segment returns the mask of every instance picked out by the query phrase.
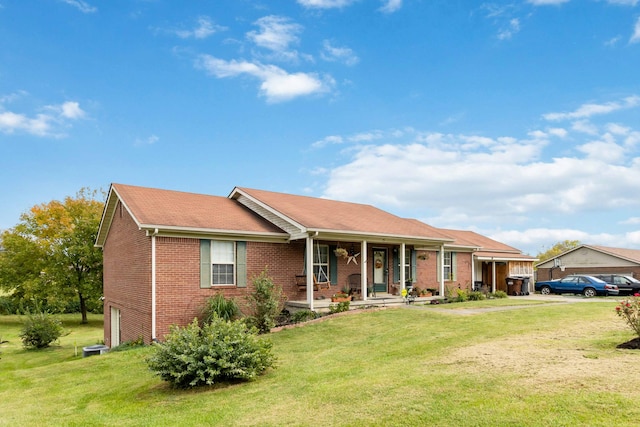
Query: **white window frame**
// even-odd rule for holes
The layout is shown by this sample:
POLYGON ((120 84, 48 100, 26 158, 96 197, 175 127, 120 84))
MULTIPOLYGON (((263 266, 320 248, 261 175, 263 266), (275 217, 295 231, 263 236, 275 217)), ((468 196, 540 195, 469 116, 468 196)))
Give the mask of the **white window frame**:
POLYGON ((236 242, 232 241, 218 240, 211 240, 211 246, 210 250, 211 258, 211 285, 216 287, 221 286, 236 286, 236 275, 237 271, 236 262, 236 242), (216 275, 220 278, 231 275, 231 283, 216 283, 215 279, 216 275), (231 268, 231 272, 216 273, 216 266, 226 266, 231 268), (227 252, 226 254, 220 251, 216 251, 216 248, 220 249, 222 245, 226 246, 231 245, 231 253, 227 252))
POLYGON ((329 245, 325 244, 314 244, 313 263, 313 273, 315 278, 318 283, 325 283, 330 281, 330 273, 329 268, 330 262, 329 249, 329 245))

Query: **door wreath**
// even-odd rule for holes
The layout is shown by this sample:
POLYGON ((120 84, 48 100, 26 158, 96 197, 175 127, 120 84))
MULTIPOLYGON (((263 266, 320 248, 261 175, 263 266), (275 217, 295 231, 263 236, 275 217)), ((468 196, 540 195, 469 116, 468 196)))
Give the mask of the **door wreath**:
POLYGON ((382 268, 382 261, 380 259, 376 259, 375 264, 375 268, 382 268))

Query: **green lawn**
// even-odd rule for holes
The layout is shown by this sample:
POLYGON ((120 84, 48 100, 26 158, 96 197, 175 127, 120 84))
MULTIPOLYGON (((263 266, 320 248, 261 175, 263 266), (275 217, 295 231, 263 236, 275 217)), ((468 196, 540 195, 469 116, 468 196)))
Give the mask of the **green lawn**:
POLYGON ((0 425, 119 425, 200 425, 259 426, 308 425, 391 426, 396 425, 476 426, 611 426, 638 425, 640 392, 640 351, 618 350, 615 346, 634 337, 614 312, 615 302, 611 301, 533 306, 512 310, 460 316, 423 307, 365 311, 271 334, 279 366, 254 382, 185 391, 171 389, 148 370, 144 361, 151 348, 141 348, 82 359, 82 346, 94 344, 102 338, 101 321, 93 316, 90 327, 64 323, 73 332, 61 340, 61 345, 42 351, 22 351, 18 336, 19 324, 14 316, 0 316, 0 335, 11 342, 2 346, 0 365, 0 425), (81 355, 74 356, 75 343, 81 355))

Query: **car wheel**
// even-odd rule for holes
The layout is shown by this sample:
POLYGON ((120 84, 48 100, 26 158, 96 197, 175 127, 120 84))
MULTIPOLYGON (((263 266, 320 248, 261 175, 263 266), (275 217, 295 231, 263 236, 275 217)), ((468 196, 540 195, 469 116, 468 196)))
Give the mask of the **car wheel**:
POLYGON ((596 296, 596 290, 593 288, 588 287, 583 290, 583 295, 588 298, 596 296))
POLYGON ((548 286, 543 286, 540 291, 542 295, 547 295, 551 294, 551 288, 548 286))

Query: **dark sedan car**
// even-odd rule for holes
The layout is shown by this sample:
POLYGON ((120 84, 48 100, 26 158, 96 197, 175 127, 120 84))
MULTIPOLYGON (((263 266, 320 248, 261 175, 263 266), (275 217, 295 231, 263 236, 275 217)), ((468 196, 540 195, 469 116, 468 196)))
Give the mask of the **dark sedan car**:
POLYGON ((538 282, 535 283, 535 290, 545 295, 553 293, 565 293, 582 294, 586 297, 592 297, 598 295, 618 295, 619 291, 617 286, 606 282, 596 277, 585 275, 571 275, 564 278, 555 280, 538 282))
POLYGON ((640 281, 631 276, 627 275, 609 274, 603 275, 594 275, 594 277, 601 279, 610 284, 618 286, 620 293, 627 293, 631 294, 640 293, 640 281))

